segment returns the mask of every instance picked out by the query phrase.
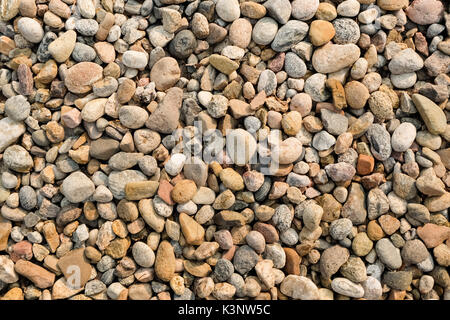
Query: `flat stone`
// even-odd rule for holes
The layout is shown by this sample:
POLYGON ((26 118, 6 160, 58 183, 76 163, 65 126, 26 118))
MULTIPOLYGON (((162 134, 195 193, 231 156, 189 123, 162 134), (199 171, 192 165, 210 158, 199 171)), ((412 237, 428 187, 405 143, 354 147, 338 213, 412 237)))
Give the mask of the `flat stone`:
POLYGON ((320 48, 315 51, 312 57, 313 66, 316 71, 320 73, 330 73, 338 71, 344 68, 352 65, 360 56, 360 51, 359 47, 353 44, 338 45, 336 44, 328 44, 320 48))
POLYGON ((414 104, 419 112, 422 118, 426 125, 429 132, 433 134, 440 134, 445 131, 447 126, 446 119, 444 112, 432 101, 424 96, 417 94, 413 94, 412 97, 414 104))

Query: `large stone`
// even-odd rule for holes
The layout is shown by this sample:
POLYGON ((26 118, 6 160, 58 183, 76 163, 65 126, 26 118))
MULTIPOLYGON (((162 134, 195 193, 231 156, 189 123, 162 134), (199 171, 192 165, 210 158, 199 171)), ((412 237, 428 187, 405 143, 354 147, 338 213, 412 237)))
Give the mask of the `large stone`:
POLYGON ((319 300, 320 298, 319 294, 319 290, 315 284, 310 279, 303 276, 293 275, 288 275, 282 282, 280 286, 280 290, 283 294, 296 300, 319 300))
POLYGON ((157 277, 161 280, 166 282, 170 281, 175 274, 175 270, 176 262, 175 257, 174 250, 171 244, 167 241, 162 241, 159 246, 157 252, 155 260, 155 272, 157 277))
POLYGON ((128 183, 133 182, 142 181, 146 181, 147 177, 139 171, 135 170, 126 170, 124 171, 114 171, 109 174, 108 179, 108 186, 114 197, 119 200, 125 198, 126 194, 125 189, 128 183))
POLYGON ((412 99, 423 120, 425 123, 429 132, 437 135, 442 133, 446 131, 447 126, 447 122, 446 117, 442 109, 438 106, 431 100, 426 97, 419 94, 413 94, 412 99))
POLYGON ((167 91, 165 96, 155 111, 151 113, 145 124, 148 128, 164 134, 170 134, 177 128, 180 114, 180 109, 182 101, 183 91, 181 88, 173 87, 167 91))
POLYGON ((65 278, 69 285, 73 286, 73 289, 77 289, 83 287, 89 279, 91 275, 92 268, 90 264, 84 254, 85 248, 80 248, 71 251, 67 253, 62 257, 59 260, 57 264, 59 268, 63 273, 65 278))
POLYGON ((9 147, 4 151, 3 156, 3 161, 6 167, 17 172, 25 173, 30 171, 33 166, 33 159, 26 149, 18 145, 14 145, 9 147))
POLYGON ((67 89, 73 93, 78 94, 83 94, 88 92, 92 90, 92 85, 103 77, 103 68, 99 65, 95 63, 89 62, 81 62, 76 64, 66 71, 64 81, 67 89))
POLYGON ((71 174, 66 178, 64 180, 61 186, 61 192, 70 202, 75 203, 82 202, 86 200, 93 194, 95 190, 95 186, 93 182, 83 173, 78 171, 71 174))

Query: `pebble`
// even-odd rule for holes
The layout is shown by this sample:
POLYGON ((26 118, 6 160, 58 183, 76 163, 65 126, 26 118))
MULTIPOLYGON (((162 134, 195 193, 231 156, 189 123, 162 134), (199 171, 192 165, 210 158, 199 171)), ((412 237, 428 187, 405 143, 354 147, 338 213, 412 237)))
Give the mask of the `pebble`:
POLYGON ((296 19, 306 21, 306 20, 310 20, 315 14, 318 9, 319 5, 319 0, 314 0, 310 1, 306 0, 296 0, 292 2, 292 16, 296 19))
POLYGON ((343 278, 337 277, 332 280, 331 285, 333 291, 343 295, 346 296, 354 298, 362 298, 364 295, 364 290, 362 286, 351 281, 345 278, 343 278))
POLYGON ((406 122, 401 124, 397 127, 392 135, 391 140, 392 150, 399 152, 403 152, 409 149, 416 137, 416 129, 414 125, 410 123, 406 122))
POLYGON ((42 27, 37 21, 32 19, 33 18, 25 17, 24 18, 20 18, 20 19, 17 24, 17 26, 18 30, 23 37, 28 41, 32 43, 38 43, 43 39, 44 35, 44 31, 42 27))
POLYGON ((0 5, 1 56, 0 85, 4 99, 0 107, 0 155, 3 165, 0 177, 0 252, 0 288, 3 300, 107 300, 280 300, 362 300, 448 300, 449 237, 448 210, 450 206, 449 179, 447 105, 450 66, 448 32, 449 15, 442 0, 350 0, 330 1, 308 0, 208 1, 165 0, 155 1, 65 1, 1 0, 0 5), (80 269, 79 286, 71 286, 72 266, 80 269))
POLYGON ((329 278, 336 273, 339 269, 348 259, 350 255, 348 250, 338 245, 336 245, 326 249, 322 254, 320 261, 320 271, 323 277, 329 278))
POLYGON ((7 147, 14 143, 25 131, 25 126, 23 123, 17 122, 12 119, 8 117, 6 117, 0 120, 0 151, 4 151, 7 147))
POLYGON ((287 0, 269 0, 264 3, 264 5, 269 15, 273 17, 275 19, 281 24, 286 24, 289 20, 291 13, 292 8, 291 7, 291 3, 287 0))
MULTIPOLYGON (((273 19, 269 17, 264 17, 257 22, 253 28, 252 35, 252 39, 256 44, 261 45, 267 45, 271 43, 274 39, 276 35, 278 30, 278 26, 277 22, 273 19)), ((222 0, 223 3, 226 0, 222 0)))
POLYGON ((89 92, 92 88, 92 84, 101 79, 103 70, 102 67, 97 64, 90 62, 81 62, 76 64, 67 70, 64 81, 66 86, 68 90, 76 94, 80 94, 89 92))
POLYGON ((148 58, 146 54, 142 52, 134 51, 129 50, 129 51, 124 52, 122 57, 122 61, 124 65, 130 68, 140 69, 144 68, 147 64, 148 62, 148 58))
POLYGON ((331 40, 335 35, 335 30, 333 26, 330 22, 322 20, 316 20, 311 23, 309 31, 309 35, 311 42, 314 46, 321 46, 325 44, 331 40))
POLYGON ((358 59, 360 55, 360 51, 359 47, 353 44, 328 44, 320 48, 315 51, 312 57, 312 63, 315 70, 320 73, 332 73, 340 70, 346 67, 350 66, 358 59))
POLYGON ((239 18, 241 11, 240 13, 240 9, 239 2, 236 0, 218 0, 215 9, 219 17, 223 20, 227 22, 232 22, 237 19, 239 18))
POLYGON ((427 25, 435 23, 438 23, 442 16, 444 9, 442 2, 435 0, 415 0, 406 8, 405 12, 409 19, 416 23, 420 25, 427 25))
POLYGON ((139 266, 146 268, 152 267, 154 265, 155 261, 155 255, 152 249, 146 244, 142 242, 137 242, 133 245, 132 250, 133 258, 139 266))
POLYGON ((67 60, 70 56, 74 50, 76 42, 76 32, 72 30, 69 30, 63 34, 55 40, 49 44, 48 49, 49 52, 57 62, 63 62, 67 60))
POLYGON ((319 300, 319 291, 316 285, 309 279, 303 276, 293 275, 287 275, 282 282, 280 287, 280 291, 285 295, 291 297, 296 300, 319 300))
POLYGON ((294 53, 288 52, 285 57, 285 63, 284 67, 288 75, 289 76, 295 78, 299 78, 303 77, 306 73, 307 68, 306 67, 305 63, 303 61, 299 56, 294 53))
POLYGON ((29 172, 33 166, 33 160, 27 150, 22 147, 18 145, 14 145, 7 148, 6 149, 3 154, 3 161, 6 167, 17 172, 29 172))
POLYGON ((14 96, 7 99, 4 105, 4 110, 7 116, 11 119, 18 122, 23 121, 29 116, 31 107, 30 104, 25 97, 21 95, 16 95, 18 96, 14 96))
POLYGON ((367 136, 370 143, 372 153, 375 158, 381 161, 387 160, 391 154, 392 148, 390 141, 390 136, 386 129, 382 126, 378 124, 371 124, 367 130, 367 136))
POLYGON ((234 267, 236 271, 243 275, 250 271, 254 268, 258 261, 258 255, 252 248, 247 245, 243 245, 237 249, 234 255, 233 262, 234 267))

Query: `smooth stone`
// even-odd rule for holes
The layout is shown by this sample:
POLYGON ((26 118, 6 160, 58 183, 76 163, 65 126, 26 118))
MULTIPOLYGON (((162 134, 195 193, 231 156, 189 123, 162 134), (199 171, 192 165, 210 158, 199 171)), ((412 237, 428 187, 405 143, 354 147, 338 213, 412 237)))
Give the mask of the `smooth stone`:
POLYGON ((315 51, 312 57, 312 63, 315 70, 320 73, 332 73, 340 70, 347 67, 351 66, 360 56, 360 50, 358 46, 353 44, 338 45, 330 43, 320 48, 315 51))

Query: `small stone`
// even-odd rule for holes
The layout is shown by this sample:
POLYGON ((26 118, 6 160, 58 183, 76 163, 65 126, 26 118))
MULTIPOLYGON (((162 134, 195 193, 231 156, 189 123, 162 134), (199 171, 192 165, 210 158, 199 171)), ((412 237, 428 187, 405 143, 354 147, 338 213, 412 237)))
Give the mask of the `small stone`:
POLYGON ((330 148, 335 144, 336 140, 335 138, 326 131, 321 131, 314 135, 314 136, 312 144, 314 148, 320 151, 328 150, 330 148))
POLYGON ((264 3, 264 5, 268 11, 269 15, 276 19, 280 24, 286 24, 288 21, 290 17, 291 13, 291 3, 287 0, 269 0, 264 3))
POLYGON ((376 91, 370 95, 368 101, 370 109, 377 119, 383 121, 392 119, 394 116, 392 102, 389 96, 385 93, 381 91, 376 91))
POLYGON ((75 203, 82 202, 86 200, 94 193, 95 189, 94 183, 90 180, 87 176, 80 172, 74 172, 65 178, 61 186, 61 192, 70 202, 75 203))
POLYGON ((423 66, 423 60, 412 48, 408 48, 401 51, 393 57, 388 66, 390 71, 394 74, 401 74, 414 72, 420 70, 423 66))
POLYGON ((69 252, 59 259, 57 264, 59 268, 62 272, 67 281, 69 282, 75 268, 79 275, 79 282, 71 283, 75 290, 83 287, 89 279, 91 275, 91 266, 85 257, 83 247, 69 252))
POLYGON ((152 267, 155 261, 155 255, 152 249, 146 244, 142 242, 137 242, 133 245, 132 250, 132 254, 134 259, 138 265, 145 268, 152 267))
POLYGON ((20 259, 16 263, 14 267, 15 271, 19 274, 30 280, 37 288, 44 289, 52 286, 55 280, 55 274, 54 274, 39 266, 31 262, 20 259))
POLYGON ((366 256, 371 251, 373 247, 373 243, 369 238, 365 232, 361 232, 356 235, 352 242, 352 248, 354 253, 358 256, 366 256))
POLYGON ((402 290, 407 290, 412 281, 412 272, 410 271, 394 271, 392 272, 388 272, 384 274, 383 281, 384 283, 393 289, 402 290))
POLYGON ((410 20, 418 24, 422 25, 426 25, 436 23, 438 23, 442 17, 444 11, 444 7, 441 1, 433 0, 415 0, 406 8, 405 12, 410 20))
POLYGON ((8 256, 4 255, 3 255, 1 256, 0 257, 0 281, 1 281, 8 284, 17 282, 19 280, 19 276, 17 274, 14 269, 14 263, 8 256))
POLYGON ((311 19, 315 14, 318 9, 319 5, 319 0, 296 0, 292 2, 292 16, 296 19, 306 21, 311 19))
POLYGON ((426 125, 429 132, 433 134, 440 134, 444 132, 446 128, 446 120, 445 115, 441 109, 431 100, 419 94, 413 94, 412 97, 414 104, 419 112, 426 125))
POLYGON ((336 273, 339 269, 348 259, 350 255, 349 251, 345 248, 338 245, 335 245, 325 250, 322 254, 320 260, 320 271, 323 277, 327 279, 331 278, 332 275, 336 273))
MULTIPOLYGON (((344 240, 350 233, 353 226, 352 221, 346 218, 342 218, 331 222, 330 227, 330 234, 333 239, 338 240, 344 240)), ((360 244, 360 240, 358 240, 357 245, 359 245, 360 244)))
MULTIPOLYGON (((252 40, 256 43, 260 45, 267 45, 271 43, 274 39, 276 35, 278 30, 278 26, 277 22, 273 19, 269 17, 264 17, 257 22, 253 28, 252 35, 252 40)), ((227 0, 222 0, 223 3, 227 0)))
POLYGON ((385 128, 381 125, 377 124, 373 124, 369 126, 367 132, 367 136, 371 146, 371 150, 375 158, 381 161, 387 160, 391 154, 392 150, 391 143, 391 138, 389 134, 385 128))
POLYGON ((67 72, 64 79, 66 87, 68 88, 68 90, 76 94, 81 94, 89 92, 92 88, 93 84, 102 78, 103 68, 97 64, 90 62, 81 62, 71 67, 67 72))
POLYGON ((30 105, 26 98, 25 97, 21 95, 16 95, 18 96, 14 96, 7 99, 4 106, 4 110, 7 116, 11 119, 18 122, 23 121, 29 116, 30 112, 30 105))
POLYGON ((254 268, 258 261, 258 256, 256 252, 250 247, 247 245, 243 245, 236 250, 233 260, 233 263, 235 268, 239 273, 243 275, 245 274, 254 268))
POLYGON ((450 228, 445 226, 439 226, 431 223, 427 223, 423 226, 417 228, 417 233, 420 239, 422 239, 425 244, 427 248, 434 248, 436 247, 445 241, 450 238, 450 228))
POLYGON ((23 123, 14 121, 14 120, 8 117, 6 117, 0 120, 0 151, 3 152, 7 147, 15 142, 25 131, 25 126, 23 123))

